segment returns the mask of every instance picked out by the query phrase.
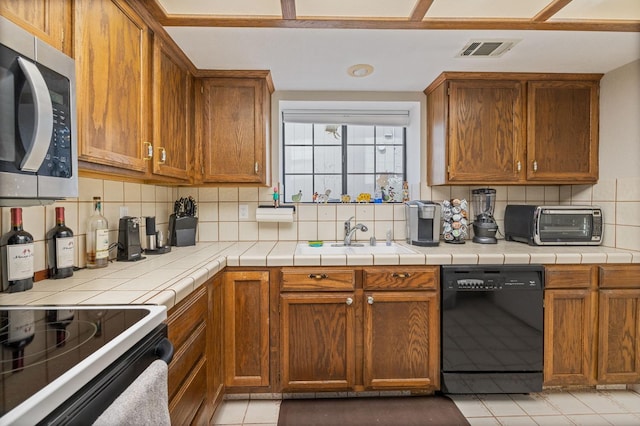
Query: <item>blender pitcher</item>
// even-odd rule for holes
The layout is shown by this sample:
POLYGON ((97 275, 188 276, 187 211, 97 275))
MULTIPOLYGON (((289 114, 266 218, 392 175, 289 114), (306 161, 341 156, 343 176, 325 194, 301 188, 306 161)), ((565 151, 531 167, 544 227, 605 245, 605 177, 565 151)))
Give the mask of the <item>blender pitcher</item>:
POLYGON ((493 244, 497 243, 496 235, 498 227, 493 216, 495 207, 496 193, 496 189, 486 188, 472 190, 472 198, 473 210, 475 215, 475 219, 473 223, 474 236, 472 240, 474 242, 484 244, 493 244))

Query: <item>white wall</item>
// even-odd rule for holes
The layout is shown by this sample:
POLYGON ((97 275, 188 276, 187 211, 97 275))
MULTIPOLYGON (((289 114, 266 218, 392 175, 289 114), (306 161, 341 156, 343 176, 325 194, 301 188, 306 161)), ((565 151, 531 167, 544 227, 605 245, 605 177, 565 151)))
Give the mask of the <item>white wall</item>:
POLYGON ((600 100, 600 179, 640 177, 640 59, 608 73, 601 79, 600 100))

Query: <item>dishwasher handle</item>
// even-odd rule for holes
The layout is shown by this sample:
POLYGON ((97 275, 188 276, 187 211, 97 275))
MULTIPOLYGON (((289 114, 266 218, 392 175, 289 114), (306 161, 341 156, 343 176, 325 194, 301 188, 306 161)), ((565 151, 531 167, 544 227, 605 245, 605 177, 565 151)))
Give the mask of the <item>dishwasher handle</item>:
POLYGON ((154 352, 159 358, 161 360, 168 364, 172 361, 174 353, 174 347, 170 340, 165 337, 157 344, 154 352))

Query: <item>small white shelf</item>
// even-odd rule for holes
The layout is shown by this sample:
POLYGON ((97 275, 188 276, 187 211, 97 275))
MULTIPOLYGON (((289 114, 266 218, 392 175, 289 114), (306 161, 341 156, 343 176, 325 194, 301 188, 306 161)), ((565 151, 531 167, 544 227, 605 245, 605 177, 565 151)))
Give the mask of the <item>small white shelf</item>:
POLYGON ((272 206, 258 206, 256 210, 256 222, 293 222, 293 216, 295 212, 295 206, 283 205, 276 208, 272 206))

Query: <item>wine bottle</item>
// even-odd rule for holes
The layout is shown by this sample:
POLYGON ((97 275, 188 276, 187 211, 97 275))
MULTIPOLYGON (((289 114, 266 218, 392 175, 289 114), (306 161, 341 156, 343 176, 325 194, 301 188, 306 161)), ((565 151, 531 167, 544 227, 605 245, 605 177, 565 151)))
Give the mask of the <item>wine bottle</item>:
POLYGON ((13 372, 19 372, 23 370, 24 366, 24 350, 27 345, 33 341, 35 333, 35 316, 33 310, 6 310, 2 311, 0 324, 1 326, 0 338, 3 345, 12 351, 12 368, 13 372))
POLYGON ((57 279, 69 277, 73 275, 74 258, 74 240, 72 230, 65 225, 65 214, 64 207, 55 207, 56 225, 48 231, 46 235, 47 257, 49 278, 57 279))
POLYGON ((106 267, 108 263, 109 247, 108 224, 107 219, 101 214, 102 206, 101 197, 93 197, 94 210, 92 215, 88 218, 86 234, 86 265, 89 269, 106 267))
POLYGON ((2 291, 11 293, 27 290, 33 288, 34 263, 34 241, 32 235, 23 229, 22 212, 22 208, 11 208, 11 230, 3 235, 0 239, 0 253, 2 265, 2 291))

